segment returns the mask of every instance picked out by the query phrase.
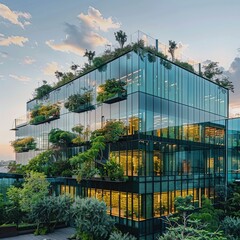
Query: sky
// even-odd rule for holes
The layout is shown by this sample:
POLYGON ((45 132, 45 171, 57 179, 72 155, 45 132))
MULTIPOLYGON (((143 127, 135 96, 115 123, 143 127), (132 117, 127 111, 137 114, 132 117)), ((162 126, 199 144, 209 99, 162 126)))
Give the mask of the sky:
POLYGON ((231 116, 237 116, 240 112, 240 104, 238 100, 240 95, 240 33, 239 29, 240 17, 240 0, 203 0, 199 1, 187 0, 123 0, 119 1, 113 0, 87 0, 83 1, 77 0, 68 1, 64 0, 0 0, 0 140, 0 160, 11 160, 16 158, 10 143, 14 140, 15 132, 10 130, 14 125, 14 119, 26 115, 26 102, 33 98, 34 89, 41 85, 43 80, 53 83, 57 81, 54 75, 55 70, 68 71, 73 62, 81 65, 87 60, 83 58, 85 49, 94 50, 99 54, 109 47, 113 48, 117 46, 113 33, 121 29, 130 37, 139 30, 167 45, 169 40, 175 40, 179 45, 179 53, 198 62, 209 60, 219 62, 235 86, 235 93, 230 93, 230 100, 231 116))

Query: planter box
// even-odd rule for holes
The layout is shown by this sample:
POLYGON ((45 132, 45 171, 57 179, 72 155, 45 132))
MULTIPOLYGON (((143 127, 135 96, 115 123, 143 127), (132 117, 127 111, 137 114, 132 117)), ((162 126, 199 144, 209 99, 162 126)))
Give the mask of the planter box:
POLYGON ((43 121, 35 123, 31 123, 30 121, 30 125, 37 125, 42 124, 47 122, 48 123, 51 121, 55 120, 60 118, 60 116, 53 116, 49 117, 48 119, 46 119, 43 121))
POLYGON ((18 235, 18 231, 16 226, 1 226, 0 229, 0 238, 9 237, 16 236, 18 235))
POLYGON ((87 104, 83 104, 85 105, 79 105, 76 109, 72 110, 72 112, 77 113, 79 113, 87 111, 94 110, 95 108, 95 106, 93 105, 87 104))
POLYGON ((114 96, 104 101, 103 103, 110 104, 124 100, 127 98, 127 91, 124 92, 115 94, 114 96))

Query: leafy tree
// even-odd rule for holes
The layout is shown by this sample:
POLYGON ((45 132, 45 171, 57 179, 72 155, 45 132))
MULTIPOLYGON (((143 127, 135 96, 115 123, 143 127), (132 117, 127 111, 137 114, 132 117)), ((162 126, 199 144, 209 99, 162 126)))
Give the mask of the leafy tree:
POLYGON ((63 76, 63 73, 59 71, 55 71, 55 75, 58 80, 59 82, 63 76))
POLYGON ((95 51, 89 51, 86 49, 84 56, 85 57, 89 58, 88 59, 89 65, 91 66, 92 61, 95 55, 95 51))
POLYGON ((114 33, 116 41, 119 43, 121 49, 122 49, 124 45, 127 40, 127 36, 126 33, 121 30, 119 31, 114 33))
POLYGON ((58 147, 63 148, 61 147, 65 148, 71 145, 72 141, 76 136, 76 135, 70 132, 61 130, 62 129, 54 128, 56 129, 52 129, 49 134, 49 140, 53 145, 53 147, 58 147))
POLYGON ((72 65, 70 67, 72 71, 74 71, 75 76, 79 75, 78 67, 79 69, 80 67, 80 66, 76 64, 72 63, 72 65))
POLYGON ((223 211, 218 209, 215 209, 210 200, 211 199, 205 198, 203 195, 202 202, 202 206, 200 210, 194 213, 190 216, 190 219, 194 220, 198 220, 204 225, 205 225, 204 229, 210 231, 215 231, 219 228, 220 222, 220 217, 223 213, 223 211))
POLYGON ((200 220, 194 220, 190 219, 191 214, 194 209, 194 208, 191 202, 192 200, 192 196, 186 196, 185 198, 183 197, 177 197, 174 202, 178 214, 174 217, 167 218, 166 224, 167 223, 168 224, 167 231, 163 235, 158 238, 158 240, 173 240, 171 239, 180 240, 193 240, 197 239, 202 240, 226 240, 226 239, 221 232, 217 230, 213 232, 208 231, 204 229, 205 225, 200 222, 200 220))
POLYGON ((43 80, 43 85, 35 89, 35 94, 34 92, 35 98, 40 99, 44 98, 44 96, 47 100, 49 92, 53 90, 54 89, 50 86, 52 85, 47 84, 47 81, 43 80))
POLYGON ((171 55, 172 59, 172 61, 175 61, 175 51, 178 47, 177 48, 177 43, 175 41, 169 40, 169 47, 168 51, 171 55))
POLYGON ((203 76, 215 82, 219 85, 224 87, 234 92, 234 86, 231 81, 230 81, 228 77, 223 76, 223 70, 221 70, 221 69, 218 64, 220 63, 216 62, 212 62, 212 61, 205 66, 203 66, 204 72, 203 71, 203 76))
POLYGON ((31 172, 24 179, 23 187, 20 191, 20 206, 22 211, 26 212, 30 212, 32 204, 47 196, 48 192, 49 183, 46 179, 46 177, 43 173, 31 172))
POLYGON ((26 172, 32 172, 30 171, 36 172, 40 172, 45 174, 46 175, 52 175, 50 174, 51 168, 52 163, 53 165, 54 159, 54 154, 52 150, 48 150, 39 154, 33 158, 29 161, 25 168, 26 172))
POLYGON ((109 238, 109 240, 136 240, 136 237, 133 236, 128 233, 124 234, 120 232, 118 232, 114 231, 116 232, 112 232, 109 238))
POLYGON ((89 198, 81 199, 77 198, 72 208, 73 215, 74 221, 75 219, 76 231, 77 232, 76 237, 77 239, 94 240, 103 240, 107 238, 113 228, 114 222, 107 213, 107 207, 105 203, 94 198, 89 198))
POLYGON ((186 69, 190 71, 194 72, 194 69, 192 65, 186 62, 182 62, 178 60, 175 60, 175 63, 179 65, 180 66, 181 66, 186 69))
POLYGON ((64 195, 61 196, 53 196, 45 197, 36 202, 34 202, 31 208, 31 211, 29 215, 30 220, 37 224, 37 228, 35 232, 35 234, 45 234, 53 231, 57 223, 63 222, 68 223, 70 219, 70 207, 72 203, 72 199, 68 196, 64 195))
POLYGON ((7 195, 8 203, 6 207, 6 211, 7 219, 9 223, 15 223, 18 225, 25 216, 25 214, 21 209, 20 203, 21 197, 21 188, 18 188, 14 186, 10 186, 12 187, 8 188, 7 195))

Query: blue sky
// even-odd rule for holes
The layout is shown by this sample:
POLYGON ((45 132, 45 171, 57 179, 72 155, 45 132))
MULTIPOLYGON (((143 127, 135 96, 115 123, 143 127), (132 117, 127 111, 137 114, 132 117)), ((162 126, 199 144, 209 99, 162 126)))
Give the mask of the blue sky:
POLYGON ((68 71, 72 62, 82 65, 85 60, 82 56, 85 49, 94 50, 98 53, 102 52, 107 44, 116 46, 113 33, 122 28, 129 36, 139 30, 155 38, 167 45, 169 40, 174 40, 179 44, 181 53, 193 59, 197 62, 202 62, 209 59, 220 63, 224 67, 235 86, 235 93, 231 95, 231 106, 233 114, 239 113, 240 105, 238 105, 240 68, 239 50, 240 44, 240 33, 239 29, 240 15, 240 0, 203 0, 199 1, 185 0, 123 0, 119 1, 95 0, 87 1, 73 0, 69 1, 63 0, 44 0, 40 1, 26 0, 0 0, 0 115, 1 119, 0 130, 0 160, 14 159, 14 154, 9 142, 14 139, 14 132, 9 131, 13 124, 14 119, 26 113, 26 102, 31 98, 35 88, 41 84, 42 80, 46 80, 51 83, 56 81, 54 74, 55 70, 68 71))

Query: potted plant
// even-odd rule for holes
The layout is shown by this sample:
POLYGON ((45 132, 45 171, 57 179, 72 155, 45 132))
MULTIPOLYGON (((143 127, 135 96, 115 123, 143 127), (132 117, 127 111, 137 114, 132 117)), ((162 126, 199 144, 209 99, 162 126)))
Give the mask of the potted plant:
POLYGON ((78 113, 94 109, 95 108, 91 103, 93 99, 92 93, 91 89, 90 91, 87 91, 82 94, 76 94, 69 96, 68 100, 67 101, 64 105, 69 111, 73 112, 78 113))
POLYGON ((27 152, 27 151, 36 149, 36 143, 33 137, 27 137, 25 138, 21 138, 16 140, 12 142, 11 143, 11 144, 13 147, 16 153, 17 152, 27 152))
POLYGON ((120 80, 116 80, 115 78, 111 79, 106 80, 105 84, 103 84, 99 86, 99 90, 97 98, 97 101, 101 103, 105 103, 110 104, 116 102, 121 101, 127 98, 127 92, 125 88, 123 87, 127 84, 126 83, 120 80))
POLYGON ((50 104, 48 105, 38 105, 31 111, 30 116, 31 117, 30 124, 33 125, 37 125, 42 123, 49 122, 53 120, 58 119, 60 116, 60 108, 58 104, 54 104, 50 105, 50 104))

